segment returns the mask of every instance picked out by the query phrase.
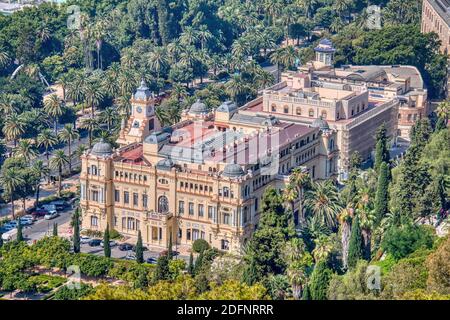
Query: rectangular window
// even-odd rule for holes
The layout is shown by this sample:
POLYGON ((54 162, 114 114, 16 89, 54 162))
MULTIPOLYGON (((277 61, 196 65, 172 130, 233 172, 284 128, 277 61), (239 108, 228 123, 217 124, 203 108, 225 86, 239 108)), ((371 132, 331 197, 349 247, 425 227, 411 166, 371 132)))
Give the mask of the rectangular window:
POLYGON ((230 223, 230 214, 226 213, 224 213, 223 216, 223 224, 229 225, 230 223))
POLYGON ((91 216, 91 226, 97 227, 98 225, 98 218, 95 216, 91 216))
POLYGON ((187 230, 186 236, 187 240, 191 240, 191 231, 192 230, 188 229, 187 230))
POLYGON ((115 202, 120 202, 120 192, 119 190, 115 190, 115 202))
POLYGON ((133 206, 138 206, 138 201, 139 197, 138 193, 133 193, 133 206))
POLYGON ((190 202, 189 203, 189 215, 194 215, 194 203, 190 202))
POLYGON ((148 196, 145 194, 143 194, 142 199, 143 208, 148 208, 148 196))
POLYGON ((179 201, 178 211, 179 215, 183 215, 184 213, 184 201, 179 201))
POLYGON ((203 204, 199 204, 198 207, 198 213, 199 217, 203 217, 204 215, 204 206, 203 204))
POLYGON ((129 198, 129 193, 128 191, 124 191, 124 202, 125 204, 129 204, 130 199, 129 198))
POLYGON ((98 202, 99 198, 99 192, 97 191, 92 191, 92 201, 98 202))
POLYGON ((212 219, 213 217, 213 208, 212 206, 208 206, 208 219, 212 219))

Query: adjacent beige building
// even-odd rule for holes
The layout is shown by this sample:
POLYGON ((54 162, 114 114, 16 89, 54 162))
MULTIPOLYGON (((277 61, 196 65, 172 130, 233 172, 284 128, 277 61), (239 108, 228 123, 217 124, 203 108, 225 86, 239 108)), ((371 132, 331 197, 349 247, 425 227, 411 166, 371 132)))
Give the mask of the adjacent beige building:
POLYGON ((422 18, 421 29, 423 33, 435 32, 439 37, 441 41, 441 52, 445 54, 450 54, 450 0, 424 0, 422 7, 422 18))

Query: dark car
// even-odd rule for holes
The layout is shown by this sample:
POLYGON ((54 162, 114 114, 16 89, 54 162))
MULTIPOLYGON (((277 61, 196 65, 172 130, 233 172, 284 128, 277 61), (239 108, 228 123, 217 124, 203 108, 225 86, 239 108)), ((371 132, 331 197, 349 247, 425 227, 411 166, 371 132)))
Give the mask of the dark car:
POLYGON ((150 257, 146 259, 146 263, 151 264, 157 264, 157 259, 153 257, 150 257))
POLYGON ((57 211, 62 211, 66 208, 68 207, 68 203, 66 201, 60 200, 62 201, 55 201, 50 204, 56 205, 55 206, 57 211))
POLYGON ((92 247, 96 247, 101 245, 102 240, 98 239, 94 239, 90 241, 89 240, 88 245, 92 247))
POLYGON ((120 244, 118 247, 120 251, 127 251, 132 250, 133 246, 132 245, 127 243, 122 243, 124 244, 120 244))
POLYGON ((49 211, 43 208, 40 208, 36 209, 33 213, 32 211, 32 216, 37 218, 38 217, 43 217, 49 213, 49 211))
MULTIPOLYGON (((159 255, 160 257, 165 256, 169 255, 168 254, 168 250, 165 250, 159 253, 159 255)), ((180 253, 177 251, 172 251, 172 255, 174 256, 178 256, 180 253)))
MULTIPOLYGON (((134 253, 136 250, 136 246, 132 246, 132 249, 131 249, 134 253)), ((143 251, 148 251, 148 248, 144 246, 142 247, 143 249, 143 251)))

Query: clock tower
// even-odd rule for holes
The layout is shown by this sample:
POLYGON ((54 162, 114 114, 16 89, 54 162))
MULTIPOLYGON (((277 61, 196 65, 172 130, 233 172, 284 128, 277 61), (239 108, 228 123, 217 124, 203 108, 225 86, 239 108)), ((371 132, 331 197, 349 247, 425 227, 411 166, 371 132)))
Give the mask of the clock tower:
POLYGON ((141 142, 152 132, 160 129, 160 125, 155 115, 155 97, 148 87, 143 79, 140 86, 132 97, 131 100, 131 115, 127 122, 124 118, 123 118, 120 134, 117 142, 122 146, 128 145, 132 143, 141 142))

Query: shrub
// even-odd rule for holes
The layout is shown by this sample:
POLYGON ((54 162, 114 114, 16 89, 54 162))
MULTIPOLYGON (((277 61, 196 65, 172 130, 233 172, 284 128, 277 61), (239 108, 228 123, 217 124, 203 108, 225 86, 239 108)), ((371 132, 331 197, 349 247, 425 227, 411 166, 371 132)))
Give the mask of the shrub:
POLYGON ((35 287, 37 291, 42 293, 46 293, 60 286, 65 283, 67 279, 62 277, 45 275, 41 275, 31 276, 28 280, 32 286, 33 287, 35 287))
POLYGON ((204 251, 208 249, 209 249, 210 246, 209 246, 208 242, 202 239, 199 239, 195 240, 192 246, 193 251, 199 253, 204 251))
POLYGON ((120 239, 124 237, 117 231, 118 230, 113 229, 110 232, 110 239, 120 239))
POLYGON ((53 297, 54 300, 78 300, 94 292, 94 290, 92 286, 87 284, 81 283, 80 287, 78 290, 75 286, 75 288, 70 288, 66 286, 61 287, 61 288, 56 291, 54 296, 53 297))

